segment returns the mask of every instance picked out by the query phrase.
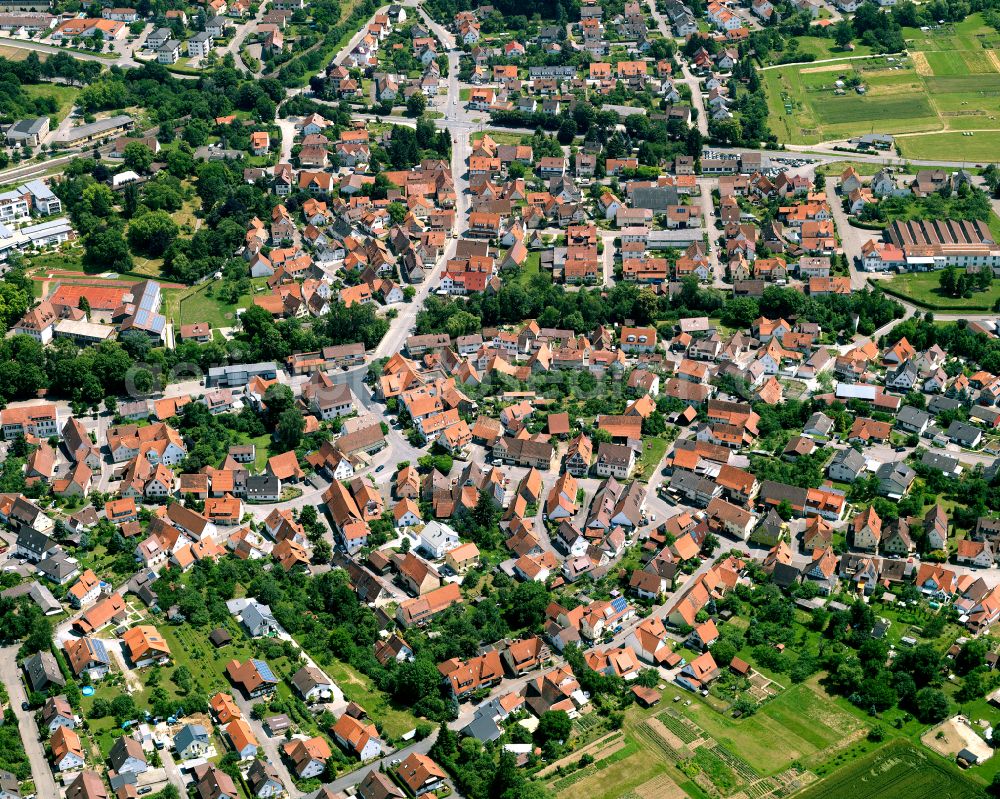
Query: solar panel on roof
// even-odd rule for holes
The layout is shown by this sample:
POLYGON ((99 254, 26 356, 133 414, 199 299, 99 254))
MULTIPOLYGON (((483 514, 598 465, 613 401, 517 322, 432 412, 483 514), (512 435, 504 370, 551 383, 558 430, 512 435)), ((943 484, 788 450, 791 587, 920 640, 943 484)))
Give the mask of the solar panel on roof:
POLYGON ((612 608, 617 612, 624 612, 627 606, 627 600, 623 597, 619 597, 612 600, 611 603, 612 608))
POLYGON ((265 661, 254 659, 253 663, 256 669, 263 680, 267 682, 277 682, 277 679, 270 667, 265 661))
POLYGON ((95 638, 96 639, 90 639, 90 645, 95 657, 103 662, 107 662, 109 660, 107 650, 103 641, 95 638))

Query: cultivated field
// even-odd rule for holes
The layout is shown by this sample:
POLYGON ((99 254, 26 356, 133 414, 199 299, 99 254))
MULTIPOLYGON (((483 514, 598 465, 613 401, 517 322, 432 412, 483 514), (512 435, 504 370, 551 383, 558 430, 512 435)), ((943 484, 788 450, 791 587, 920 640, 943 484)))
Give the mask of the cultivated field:
POLYGON ((862 725, 856 717, 846 712, 810 683, 794 686, 766 704, 753 716, 736 720, 716 712, 704 704, 697 702, 679 709, 718 742, 745 758, 752 767, 762 774, 773 774, 785 768, 795 759, 810 767, 828 759, 830 750, 846 745, 860 732, 862 725))
POLYGON ((684 699, 691 698, 690 704, 669 702, 651 710, 629 709, 621 732, 603 737, 560 761, 562 776, 551 766, 541 773, 559 799, 674 799, 684 795, 696 797, 741 796, 756 799, 775 799, 794 793, 818 779, 813 770, 829 772, 832 766, 863 754, 865 724, 824 693, 816 679, 792 687, 764 704, 754 716, 737 719, 716 710, 701 699, 674 688, 684 699), (592 764, 574 771, 572 767, 585 752, 595 758, 592 764))
POLYGON ((983 794, 982 788, 968 780, 953 766, 905 742, 900 741, 889 744, 870 755, 847 765, 822 782, 809 788, 800 795, 800 799, 842 799, 847 796, 856 799, 979 799, 983 794))
POLYGON ((839 63, 782 67, 762 72, 767 88, 772 128, 783 142, 806 144, 845 139, 870 132, 910 134, 956 131, 948 135, 905 135, 897 141, 904 155, 917 158, 939 156, 944 145, 954 159, 967 154, 970 160, 986 160, 998 140, 992 131, 1000 131, 1000 34, 983 23, 980 15, 973 15, 963 22, 926 31, 905 29, 908 56, 868 58, 860 57, 839 63), (850 86, 859 79, 866 92, 860 95, 850 86), (973 136, 961 136, 961 131, 976 132, 973 136))

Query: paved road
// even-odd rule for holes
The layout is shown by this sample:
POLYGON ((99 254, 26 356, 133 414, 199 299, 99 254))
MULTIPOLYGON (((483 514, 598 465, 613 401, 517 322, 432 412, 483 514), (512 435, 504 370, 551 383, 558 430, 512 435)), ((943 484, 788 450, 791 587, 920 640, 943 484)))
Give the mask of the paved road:
POLYGON ((275 121, 281 133, 281 149, 278 163, 289 163, 291 158, 291 152, 297 132, 296 127, 296 122, 298 118, 279 118, 275 121))
POLYGON ((376 10, 370 19, 366 21, 356 33, 351 38, 345 46, 334 55, 333 62, 339 65, 343 62, 364 36, 368 28, 374 17, 380 14, 386 13, 388 6, 383 6, 376 10))
POLYGON ((18 181, 25 181, 43 175, 54 166, 62 166, 79 157, 79 154, 73 154, 47 160, 0 171, 0 183, 6 184, 18 181))
POLYGON ((683 80, 675 82, 686 83, 691 90, 692 100, 692 106, 697 112, 697 126, 703 137, 708 137, 708 118, 698 78, 691 73, 686 63, 682 63, 682 70, 683 80))
MULTIPOLYGON (((697 127, 704 137, 708 135, 708 118, 705 109, 699 81, 689 70, 686 63, 682 63, 682 78, 675 78, 675 83, 684 83, 690 88, 692 96, 692 105, 697 111, 697 127)), ((674 38, 669 21, 658 9, 655 0, 647 0, 648 9, 662 36, 668 39, 674 38)))
POLYGON ((888 55, 893 54, 874 54, 870 55, 859 55, 838 57, 822 59, 806 62, 798 62, 790 64, 786 63, 758 67, 758 71, 764 71, 788 67, 789 66, 808 66, 858 60, 884 58, 888 55))
POLYGON ((878 231, 867 230, 850 225, 848 214, 844 211, 841 201, 842 197, 836 191, 839 187, 839 179, 827 178, 827 195, 836 227, 841 239, 841 245, 848 261, 850 272, 852 290, 861 290, 867 285, 867 274, 857 268, 862 258, 862 248, 865 243, 874 238, 878 238, 878 231))
POLYGON ((835 142, 812 145, 785 145, 785 149, 714 147, 716 151, 737 153, 754 152, 773 158, 788 158, 807 157, 823 162, 849 161, 871 163, 889 166, 928 166, 958 168, 968 167, 972 164, 989 162, 990 158, 980 162, 970 159, 958 161, 912 159, 897 157, 889 153, 868 154, 851 151, 838 151, 833 149, 833 144, 844 146, 845 142, 835 142))
POLYGON ((411 754, 415 753, 427 755, 437 738, 438 731, 436 727, 431 735, 422 740, 395 751, 384 757, 347 774, 326 785, 334 792, 343 791, 362 782, 371 771, 376 770, 383 766, 388 770, 394 760, 404 760, 411 754))
POLYGON ((236 27, 235 33, 227 46, 221 51, 221 55, 232 54, 237 68, 252 74, 260 75, 262 68, 262 64, 256 72, 249 69, 243 60, 240 52, 244 42, 257 25, 264 12, 264 5, 261 4, 256 15, 249 18, 244 22, 236 27))
MULTIPOLYGON (((461 237, 467 229, 470 199, 466 165, 471 154, 470 127, 457 119, 460 105, 458 80, 457 76, 459 56, 458 51, 450 51, 448 55, 449 61, 449 92, 445 106, 443 126, 452 133, 452 158, 451 163, 456 195, 456 231, 461 237)), ((437 285, 445 265, 455 255, 458 238, 449 238, 443 253, 418 287, 413 301, 402 306, 397 316, 391 323, 389 330, 373 353, 375 360, 402 351, 405 340, 411 333, 418 312, 427 296, 437 285)))
POLYGON ((614 273, 614 264, 616 251, 615 240, 620 232, 616 230, 599 230, 604 249, 602 256, 603 284, 607 287, 611 287, 615 284, 614 273))
POLYGON ((90 53, 82 52, 72 48, 65 48, 49 44, 44 44, 40 42, 10 38, 0 38, 0 44, 18 49, 34 51, 39 53, 52 54, 65 53, 79 60, 90 61, 96 61, 109 66, 116 65, 126 68, 139 66, 140 62, 129 56, 121 55, 108 57, 90 53))
POLYGON ((280 744, 284 741, 283 737, 272 738, 266 732, 261 721, 254 718, 252 712, 254 704, 262 700, 249 701, 238 691, 233 691, 233 697, 244 718, 250 726, 261 747, 266 754, 266 758, 275 768, 282 782, 285 786, 289 799, 297 799, 303 795, 298 789, 281 755, 280 744))
POLYGON ((17 655, 20 644, 0 648, 0 679, 7 689, 13 712, 17 718, 25 751, 29 759, 37 797, 57 797, 61 795, 46 757, 44 748, 39 739, 38 727, 31 712, 22 710, 22 705, 27 699, 17 662, 17 655))
POLYGON ((717 227, 718 219, 714 205, 713 192, 719 188, 719 182, 717 178, 707 177, 709 178, 698 178, 698 183, 701 195, 699 199, 702 211, 702 226, 706 230, 708 239, 708 256, 713 275, 713 285, 717 287, 729 287, 725 282, 725 263, 719 252, 719 239, 721 232, 717 227))
POLYGON ((162 766, 169 782, 176 787, 181 797, 187 796, 187 784, 181 771, 179 766, 174 759, 170 750, 171 742, 164 737, 165 743, 164 748, 159 751, 162 766))

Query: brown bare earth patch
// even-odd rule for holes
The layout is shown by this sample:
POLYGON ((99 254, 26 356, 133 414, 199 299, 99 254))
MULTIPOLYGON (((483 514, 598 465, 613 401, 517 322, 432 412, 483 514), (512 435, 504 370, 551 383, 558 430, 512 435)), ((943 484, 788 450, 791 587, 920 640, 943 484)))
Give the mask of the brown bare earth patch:
POLYGON ((682 789, 667 775, 661 775, 646 782, 634 789, 634 794, 642 799, 685 799, 686 795, 682 789))
POLYGON ((832 63, 801 69, 800 74, 811 74, 843 71, 845 67, 844 63, 832 63))
POLYGON ((918 51, 912 51, 910 56, 917 74, 923 76, 930 76, 934 74, 927 59, 925 53, 918 51))
POLYGON ((950 759, 954 758, 962 749, 968 749, 984 759, 992 756, 992 751, 989 746, 962 717, 956 716, 945 721, 927 731, 921 738, 922 743, 939 754, 950 759))
POLYGON ((678 750, 683 750, 685 746, 684 742, 673 733, 660 721, 656 717, 651 717, 646 722, 647 726, 666 742, 672 748, 678 750))

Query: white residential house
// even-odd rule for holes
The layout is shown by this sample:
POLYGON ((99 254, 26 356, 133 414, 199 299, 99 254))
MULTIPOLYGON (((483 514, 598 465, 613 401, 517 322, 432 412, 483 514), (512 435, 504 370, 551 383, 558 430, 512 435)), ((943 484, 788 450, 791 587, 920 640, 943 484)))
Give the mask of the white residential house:
POLYGON ((448 525, 433 519, 421 531, 419 537, 419 547, 429 554, 434 559, 442 559, 450 551, 461 544, 458 533, 448 525))
POLYGON ((196 34, 187 41, 187 53, 190 58, 197 58, 207 56, 212 48, 212 37, 207 31, 203 31, 196 34))

